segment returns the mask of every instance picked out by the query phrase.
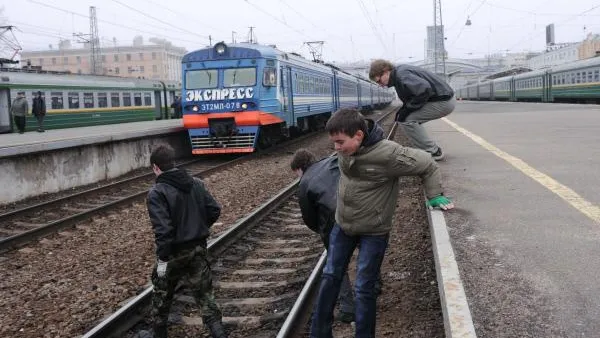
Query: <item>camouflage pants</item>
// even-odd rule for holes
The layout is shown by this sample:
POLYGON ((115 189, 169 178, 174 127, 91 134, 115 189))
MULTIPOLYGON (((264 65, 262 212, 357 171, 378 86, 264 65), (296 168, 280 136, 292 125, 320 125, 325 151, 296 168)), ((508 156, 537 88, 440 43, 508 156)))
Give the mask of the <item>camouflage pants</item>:
POLYGON ((191 290, 196 302, 201 308, 205 325, 209 325, 215 322, 221 322, 222 315, 220 310, 216 304, 212 287, 212 276, 210 267, 207 257, 207 249, 200 246, 180 252, 172 259, 168 263, 166 273, 163 277, 158 277, 155 266, 152 275, 153 291, 151 317, 153 322, 154 332, 159 336, 166 335, 168 317, 174 294, 175 288, 182 277, 191 290))

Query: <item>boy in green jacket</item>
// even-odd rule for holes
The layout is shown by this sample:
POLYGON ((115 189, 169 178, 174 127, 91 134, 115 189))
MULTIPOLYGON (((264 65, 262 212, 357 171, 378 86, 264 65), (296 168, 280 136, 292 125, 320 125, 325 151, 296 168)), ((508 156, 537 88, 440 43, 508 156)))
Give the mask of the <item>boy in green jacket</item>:
POLYGON ((378 278, 382 261, 386 250, 399 190, 399 176, 420 176, 423 182, 429 206, 448 210, 454 207, 451 201, 443 196, 440 169, 430 154, 422 150, 402 146, 395 142, 384 139, 382 128, 373 121, 365 118, 357 109, 340 109, 327 122, 326 128, 339 156, 340 177, 337 196, 336 221, 330 235, 327 262, 323 271, 317 303, 313 315, 310 338, 332 338, 333 312, 340 289, 341 282, 355 248, 360 245, 357 263, 357 273, 355 285, 356 306, 355 311, 356 328, 355 338, 375 338, 376 310, 376 297, 374 285, 378 278))

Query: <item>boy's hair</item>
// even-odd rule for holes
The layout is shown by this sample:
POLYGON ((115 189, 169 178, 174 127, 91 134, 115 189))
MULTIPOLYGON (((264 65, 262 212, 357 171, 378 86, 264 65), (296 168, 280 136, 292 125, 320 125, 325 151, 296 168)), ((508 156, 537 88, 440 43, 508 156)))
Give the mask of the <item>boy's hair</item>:
POLYGON ((360 111, 354 108, 344 108, 335 112, 326 123, 325 130, 331 135, 343 133, 352 138, 360 129, 366 135, 368 132, 367 123, 365 117, 360 112, 360 111))
POLYGON ((175 154, 174 150, 168 145, 157 145, 153 150, 150 157, 150 161, 151 165, 154 164, 158 166, 161 171, 166 171, 174 168, 174 164, 175 154))
POLYGON ((382 76, 385 71, 391 71, 394 67, 392 63, 386 60, 381 59, 377 59, 373 61, 372 60, 370 67, 369 74, 369 78, 373 81, 375 81, 375 78, 378 77, 382 76))
POLYGON ((301 169, 303 174, 309 166, 316 162, 316 158, 314 154, 305 148, 301 148, 295 152, 294 156, 291 161, 290 166, 292 170, 296 170, 301 169))

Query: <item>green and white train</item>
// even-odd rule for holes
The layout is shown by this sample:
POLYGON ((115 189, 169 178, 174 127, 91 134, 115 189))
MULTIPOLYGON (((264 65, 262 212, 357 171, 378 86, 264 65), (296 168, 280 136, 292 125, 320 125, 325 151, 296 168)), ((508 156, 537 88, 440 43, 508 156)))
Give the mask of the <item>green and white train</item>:
POLYGON ((170 106, 181 89, 181 83, 153 80, 102 76, 12 71, 8 69, 0 69, 0 133, 12 132, 13 128, 13 120, 10 114, 10 105, 19 92, 25 92, 30 109, 27 119, 27 130, 33 130, 37 129, 37 123, 31 113, 32 101, 38 91, 41 91, 46 103, 47 112, 44 123, 46 129, 70 128, 86 126, 155 120, 169 116, 170 106))
POLYGON ((457 97, 466 100, 525 101, 581 103, 600 103, 600 57, 578 61, 541 70, 537 70, 495 79, 466 86, 457 90, 457 97))

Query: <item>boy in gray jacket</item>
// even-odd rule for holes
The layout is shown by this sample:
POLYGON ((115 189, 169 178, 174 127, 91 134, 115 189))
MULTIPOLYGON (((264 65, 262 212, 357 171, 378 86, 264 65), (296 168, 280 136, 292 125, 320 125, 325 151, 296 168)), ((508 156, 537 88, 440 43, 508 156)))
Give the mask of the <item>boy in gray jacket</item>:
POLYGON ((317 303, 313 315, 310 337, 327 338, 332 337, 332 317, 341 282, 355 248, 360 246, 357 262, 357 273, 355 285, 355 315, 356 325, 355 338, 375 338, 376 310, 376 297, 374 286, 378 278, 382 261, 386 250, 399 190, 399 176, 419 176, 423 181, 429 206, 448 210, 455 206, 443 195, 440 169, 430 154, 422 150, 402 146, 395 142, 384 139, 382 128, 371 120, 367 119, 356 109, 340 109, 327 122, 326 128, 339 156, 340 176, 337 195, 336 222, 330 234, 327 262, 323 271, 317 303))

